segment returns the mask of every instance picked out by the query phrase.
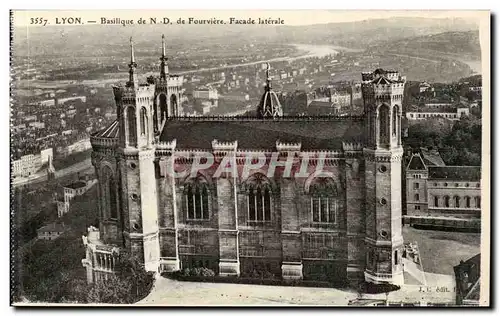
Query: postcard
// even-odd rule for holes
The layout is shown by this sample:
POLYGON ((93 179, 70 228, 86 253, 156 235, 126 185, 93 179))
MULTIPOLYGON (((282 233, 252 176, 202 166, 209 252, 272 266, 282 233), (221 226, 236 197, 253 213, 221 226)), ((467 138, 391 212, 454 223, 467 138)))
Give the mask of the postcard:
POLYGON ((490 306, 490 11, 337 11, 319 10, 229 11, 176 11, 160 10, 68 11, 12 10, 11 15, 10 71, 11 79, 11 306, 101 305, 180 306, 490 306))

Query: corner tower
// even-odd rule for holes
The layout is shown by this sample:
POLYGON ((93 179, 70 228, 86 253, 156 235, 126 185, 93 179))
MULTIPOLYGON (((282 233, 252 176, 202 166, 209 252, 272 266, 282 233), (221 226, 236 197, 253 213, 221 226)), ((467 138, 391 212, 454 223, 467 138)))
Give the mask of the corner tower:
POLYGON ((117 149, 117 170, 119 181, 119 188, 120 194, 119 207, 122 219, 123 241, 125 248, 130 250, 132 254, 144 260, 146 270, 157 271, 159 259, 159 245, 158 238, 156 181, 154 175, 154 157, 153 134, 154 130, 153 121, 155 87, 154 83, 139 84, 137 76, 137 65, 135 61, 133 42, 131 38, 130 42, 131 60, 129 66, 129 80, 125 86, 112 87, 114 94, 117 110, 117 119, 119 130, 117 149))
POLYGON ((162 54, 160 58, 160 76, 157 78, 150 78, 149 83, 155 83, 154 111, 153 115, 154 125, 154 131, 155 135, 160 133, 167 118, 183 115, 182 107, 183 93, 182 84, 183 86, 183 76, 173 75, 169 73, 168 63, 168 59, 166 56, 166 51, 165 36, 162 34, 162 54))
POLYGON ((366 215, 366 257, 365 278, 366 282, 404 284, 402 260, 403 243, 402 230, 402 201, 401 162, 403 154, 403 149, 401 145, 401 121, 403 96, 406 79, 397 72, 378 69, 371 73, 362 73, 362 88, 364 107, 366 144, 363 151, 365 159, 366 215))

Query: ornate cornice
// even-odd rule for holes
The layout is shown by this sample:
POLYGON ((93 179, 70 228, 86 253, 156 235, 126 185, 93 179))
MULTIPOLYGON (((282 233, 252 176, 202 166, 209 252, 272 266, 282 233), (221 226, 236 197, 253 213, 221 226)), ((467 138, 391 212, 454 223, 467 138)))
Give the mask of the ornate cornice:
POLYGON ((403 153, 403 149, 387 150, 380 151, 378 150, 364 149, 363 152, 364 158, 366 161, 379 162, 387 163, 392 162, 400 162, 402 161, 403 153))

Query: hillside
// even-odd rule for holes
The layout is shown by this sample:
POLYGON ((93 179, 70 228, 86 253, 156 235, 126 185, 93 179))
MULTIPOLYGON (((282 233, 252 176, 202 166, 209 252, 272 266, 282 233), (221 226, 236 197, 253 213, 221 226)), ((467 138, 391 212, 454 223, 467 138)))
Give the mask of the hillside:
POLYGON ((402 54, 410 54, 415 56, 439 58, 440 54, 442 57, 450 57, 476 59, 480 59, 481 55, 481 50, 478 31, 469 31, 465 32, 447 32, 429 35, 413 37, 392 41, 388 41, 371 49, 372 51, 383 52, 392 52, 402 54), (443 56, 444 54, 448 56, 443 56))

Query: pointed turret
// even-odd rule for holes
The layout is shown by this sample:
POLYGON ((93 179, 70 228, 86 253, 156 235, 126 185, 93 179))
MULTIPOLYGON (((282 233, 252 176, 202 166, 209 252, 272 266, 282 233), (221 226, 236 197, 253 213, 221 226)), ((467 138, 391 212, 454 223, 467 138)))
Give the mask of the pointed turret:
POLYGON ((165 40, 165 36, 163 34, 162 37, 162 55, 160 58, 161 63, 160 68, 160 79, 165 80, 168 74, 168 62, 167 64, 168 59, 166 56, 165 40))
POLYGON ((282 116, 283 114, 282 108, 278 97, 271 87, 270 72, 271 67, 269 63, 267 63, 266 72, 266 81, 265 90, 258 107, 257 112, 258 117, 272 117, 274 118, 282 116))
POLYGON ((131 57, 130 55, 129 72, 129 77, 128 86, 135 86, 135 88, 138 84, 138 81, 136 72, 137 64, 135 61, 134 50, 134 44, 131 36, 130 38, 130 51, 131 57))
POLYGON ((270 91, 271 89, 271 88, 270 71, 271 67, 269 63, 267 63, 266 72, 266 82, 265 91, 270 91))

